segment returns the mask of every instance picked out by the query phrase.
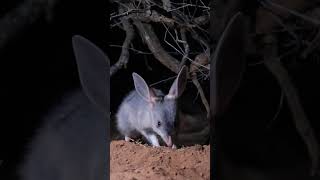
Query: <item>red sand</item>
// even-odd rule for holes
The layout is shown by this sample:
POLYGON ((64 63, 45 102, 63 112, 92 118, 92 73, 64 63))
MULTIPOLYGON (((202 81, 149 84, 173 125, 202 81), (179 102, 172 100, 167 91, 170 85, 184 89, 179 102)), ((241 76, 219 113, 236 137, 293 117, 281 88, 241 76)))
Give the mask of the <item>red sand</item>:
POLYGON ((131 142, 126 142, 122 140, 117 141, 112 141, 110 145, 111 154, 110 155, 110 171, 111 175, 110 176, 111 180, 147 180, 151 179, 160 180, 208 180, 210 177, 210 146, 206 145, 206 146, 197 145, 178 149, 173 149, 166 147, 154 148, 150 146, 131 142))

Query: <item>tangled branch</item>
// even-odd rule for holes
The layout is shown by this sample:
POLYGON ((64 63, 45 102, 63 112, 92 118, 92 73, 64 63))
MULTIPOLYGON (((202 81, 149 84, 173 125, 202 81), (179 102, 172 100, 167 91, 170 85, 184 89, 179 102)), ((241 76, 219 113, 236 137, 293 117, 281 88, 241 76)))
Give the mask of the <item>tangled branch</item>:
POLYGON ((209 22, 209 7, 201 1, 196 1, 193 3, 177 3, 170 0, 162 0, 161 2, 149 0, 124 1, 118 0, 112 1, 117 5, 118 11, 111 14, 110 19, 112 23, 111 28, 119 27, 126 32, 126 37, 123 43, 120 57, 116 63, 112 65, 110 75, 114 74, 120 69, 126 66, 129 60, 129 45, 133 43, 133 38, 134 34, 138 34, 141 40, 147 47, 155 58, 168 69, 177 74, 182 66, 190 64, 192 67, 192 74, 187 78, 190 78, 200 94, 203 103, 209 115, 209 106, 199 80, 198 73, 202 74, 209 71, 209 61, 197 62, 196 58, 205 53, 208 58, 210 50, 208 33, 205 29, 209 22), (156 30, 161 29, 162 34, 156 30))

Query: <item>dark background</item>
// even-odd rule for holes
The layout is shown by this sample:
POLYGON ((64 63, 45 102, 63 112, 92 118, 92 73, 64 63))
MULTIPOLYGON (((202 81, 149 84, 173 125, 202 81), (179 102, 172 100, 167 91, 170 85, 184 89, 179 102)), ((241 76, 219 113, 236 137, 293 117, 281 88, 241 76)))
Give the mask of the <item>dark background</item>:
MULTIPOLYGON (((20 161, 26 151, 25 146, 35 132, 33 131, 43 123, 42 119, 51 108, 58 103, 59 97, 71 90, 79 87, 79 81, 72 46, 71 39, 73 35, 78 34, 84 36, 105 51, 107 50, 108 34, 108 10, 107 1, 89 1, 69 0, 67 1, 59 1, 52 12, 52 18, 48 21, 44 15, 37 19, 34 23, 24 26, 5 43, 4 47, 0 49, 0 100, 1 107, 0 132, 0 159, 5 160, 0 167, 0 179, 13 179, 16 166, 20 161)), ((0 1, 0 21, 9 13, 26 1, 10 1, 0 1)), ((0 32, 8 27, 2 26, 0 32)))

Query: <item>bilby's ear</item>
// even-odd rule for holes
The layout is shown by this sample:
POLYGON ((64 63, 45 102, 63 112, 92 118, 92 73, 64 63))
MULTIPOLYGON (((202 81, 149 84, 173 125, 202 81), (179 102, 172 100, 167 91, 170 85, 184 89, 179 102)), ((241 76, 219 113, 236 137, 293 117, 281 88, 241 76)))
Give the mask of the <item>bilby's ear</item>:
POLYGON ((183 66, 178 74, 177 78, 176 78, 171 87, 168 94, 167 93, 166 98, 171 99, 175 99, 179 97, 183 92, 185 89, 187 81, 187 70, 186 66, 183 66))
POLYGON ((109 99, 108 99, 110 91, 109 85, 110 83, 110 64, 109 59, 104 53, 104 52, 87 39, 79 35, 74 35, 72 39, 73 48, 77 63, 78 70, 82 87, 85 93, 91 101, 104 111, 106 111, 109 106, 109 99))
POLYGON ((239 12, 233 16, 227 25, 219 41, 216 49, 213 56, 211 57, 210 74, 210 89, 211 93, 210 98, 211 109, 213 114, 223 113, 227 107, 231 99, 237 90, 239 86, 246 65, 245 54, 245 49, 247 38, 248 29, 247 28, 247 24, 243 15, 239 12))

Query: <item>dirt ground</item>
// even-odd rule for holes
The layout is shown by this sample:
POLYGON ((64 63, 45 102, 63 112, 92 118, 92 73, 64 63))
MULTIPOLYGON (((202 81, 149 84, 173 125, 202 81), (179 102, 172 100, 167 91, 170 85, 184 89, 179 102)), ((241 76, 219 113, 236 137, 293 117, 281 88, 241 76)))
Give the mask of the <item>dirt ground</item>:
POLYGON ((111 141, 110 148, 111 152, 110 157, 111 162, 110 166, 110 180, 147 180, 151 179, 164 180, 208 180, 210 177, 210 146, 204 146, 198 145, 176 149, 165 147, 154 148, 147 145, 131 142, 126 142, 123 140, 111 141))

